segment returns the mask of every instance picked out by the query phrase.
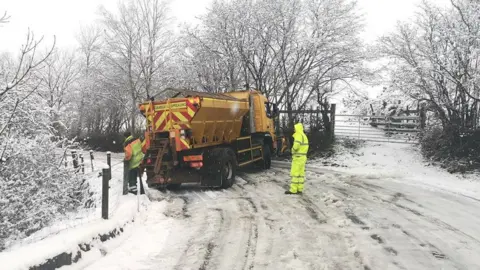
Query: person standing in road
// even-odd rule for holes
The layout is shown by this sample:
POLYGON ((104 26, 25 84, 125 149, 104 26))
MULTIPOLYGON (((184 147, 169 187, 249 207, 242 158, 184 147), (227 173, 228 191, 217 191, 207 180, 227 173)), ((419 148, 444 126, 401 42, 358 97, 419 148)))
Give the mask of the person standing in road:
POLYGON ((300 123, 296 123, 294 127, 295 133, 294 131, 293 138, 294 140, 292 149, 291 150, 292 155, 291 176, 291 180, 290 189, 284 192, 286 194, 302 194, 304 187, 305 171, 305 167, 307 159, 307 154, 309 147, 309 143, 308 139, 303 130, 303 125, 300 123))
POLYGON ((137 192, 137 179, 139 175, 139 167, 143 159, 144 155, 142 151, 142 142, 138 139, 133 137, 129 131, 124 133, 125 140, 123 145, 125 154, 125 160, 129 161, 128 164, 129 172, 128 176, 129 192, 136 194, 137 192))

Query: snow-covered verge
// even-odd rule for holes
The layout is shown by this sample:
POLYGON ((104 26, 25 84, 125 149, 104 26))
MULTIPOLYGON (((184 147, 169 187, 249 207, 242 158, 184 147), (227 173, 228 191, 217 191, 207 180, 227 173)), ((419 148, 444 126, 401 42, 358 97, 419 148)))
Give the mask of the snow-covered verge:
POLYGON ((1 214, 0 223, 0 251, 8 247, 14 242, 29 236, 69 213, 83 208, 89 197, 90 185, 80 176, 75 174, 73 169, 61 166, 61 156, 56 156, 50 149, 53 145, 48 137, 31 140, 18 140, 22 145, 22 152, 8 158, 6 162, 0 162, 0 184, 2 188, 0 195, 0 210, 1 214))
MULTIPOLYGON (((16 270, 25 269, 54 269, 68 264, 75 263, 87 253, 91 253, 102 252, 102 243, 122 233, 129 228, 130 224, 134 221, 137 210, 137 198, 131 194, 120 198, 119 205, 116 214, 108 220, 99 219, 90 223, 64 230, 57 234, 31 244, 22 246, 0 253, 0 265, 2 265, 2 269, 16 270)), ((146 197, 142 196, 142 203, 145 204, 146 197)))
POLYGON ((3 269, 51 269, 76 262, 87 253, 101 252, 102 243, 122 233, 130 226, 136 215, 138 202, 145 206, 147 198, 142 195, 139 199, 132 195, 122 196, 123 181, 123 171, 121 155, 112 154, 112 177, 110 181, 109 200, 109 220, 101 220, 101 189, 102 181, 98 174, 102 168, 107 168, 106 153, 95 153, 92 172, 90 164, 86 168, 86 173, 83 177, 89 185, 91 192, 89 197, 91 207, 78 209, 60 217, 54 222, 23 239, 10 243, 9 248, 0 253, 0 264, 3 269))
MULTIPOLYGON (((44 215, 35 216, 35 220, 41 220, 41 227, 31 227, 28 236, 21 233, 13 234, 5 243, 5 248, 8 250, 19 246, 36 242, 67 229, 94 221, 100 217, 101 205, 101 178, 98 173, 104 168, 108 168, 106 153, 94 152, 93 168, 93 172, 90 160, 85 159, 85 174, 78 173, 74 175, 71 157, 67 156, 67 164, 66 169, 63 160, 59 169, 63 169, 70 170, 74 179, 66 181, 65 186, 77 179, 82 180, 86 192, 88 192, 78 207, 71 209, 67 209, 63 204, 59 208, 60 211, 52 213, 51 219, 45 219, 44 215)), ((117 155, 113 153, 112 158, 113 168, 110 195, 110 212, 114 212, 119 197, 122 191, 121 182, 123 175, 121 162, 121 158, 117 155)), ((56 191, 51 190, 50 197, 56 195, 58 199, 64 196, 72 196, 70 192, 71 188, 56 191)), ((30 199, 46 203, 40 200, 45 198, 37 194, 32 194, 30 199)), ((22 195, 21 191, 16 190, 10 194, 18 196, 22 195)), ((63 150, 57 148, 56 155, 63 156, 63 150)), ((89 157, 88 152, 76 151, 82 153, 84 157, 89 157)), ((9 196, 7 192, 1 193, 5 196, 9 196)), ((54 206, 61 201, 56 202, 51 204, 54 206)))
MULTIPOLYGON (((128 224, 121 235, 104 242, 97 241, 93 251, 83 253, 81 258, 74 264, 61 267, 61 270, 87 269, 99 261, 100 269, 149 269, 149 267, 140 263, 132 263, 135 257, 146 256, 150 253, 156 252, 160 247, 165 245, 166 240, 170 233, 177 224, 170 218, 166 217, 163 213, 166 209, 167 203, 164 201, 151 204, 146 200, 142 202, 140 213, 135 218, 135 222, 128 224), (113 253, 117 255, 105 260, 100 260, 113 253), (128 248, 122 248, 122 246, 128 246, 128 248)), ((155 269, 163 269, 160 265, 155 269)))
POLYGON ((22 239, 43 228, 64 215, 82 207, 88 197, 89 187, 81 177, 76 176, 73 170, 62 166, 63 155, 55 153, 58 148, 65 149, 73 143, 60 135, 65 128, 52 110, 53 104, 45 99, 38 97, 43 95, 36 91, 43 81, 38 74, 32 75, 42 67, 35 56, 37 43, 29 36, 28 41, 20 58, 21 64, 4 54, 0 60, 0 129, 0 184, 1 188, 0 197, 0 251, 4 250, 14 241, 22 239))
POLYGON ((319 167, 328 167, 328 169, 366 177, 377 177, 391 178, 403 183, 422 186, 426 187, 431 186, 436 188, 440 188, 470 196, 480 197, 480 177, 477 173, 463 174, 451 174, 445 169, 438 167, 434 164, 427 161, 423 158, 418 145, 386 143, 363 142, 358 149, 342 147, 342 144, 337 144, 334 150, 335 154, 331 157, 318 159, 310 161, 310 166, 319 167))

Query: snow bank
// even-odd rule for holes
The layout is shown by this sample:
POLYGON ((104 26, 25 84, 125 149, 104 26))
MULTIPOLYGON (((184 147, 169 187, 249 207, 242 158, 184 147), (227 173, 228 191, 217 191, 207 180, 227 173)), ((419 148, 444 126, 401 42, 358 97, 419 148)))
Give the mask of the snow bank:
MULTIPOLYGON (((107 235, 115 237, 112 233, 117 234, 123 232, 125 226, 133 221, 137 212, 137 198, 133 195, 129 195, 121 197, 117 213, 110 220, 98 220, 89 224, 75 228, 68 229, 48 238, 32 244, 19 247, 0 253, 0 264, 3 269, 9 269, 13 270, 20 269, 28 269, 32 267, 41 265, 53 258, 64 253, 71 253, 81 257, 83 252, 87 252, 100 241, 104 240, 107 235), (90 247, 85 248, 86 244, 90 247)), ((148 198, 142 196, 143 205, 148 198)))
MULTIPOLYGON (((90 164, 90 159, 85 159, 86 173, 83 178, 87 179, 91 192, 92 207, 73 212, 48 226, 34 233, 26 238, 11 244, 9 248, 0 254, 0 269, 50 269, 77 261, 90 253, 100 252, 97 247, 105 241, 115 237, 123 232, 134 219, 137 213, 138 199, 130 194, 123 197, 123 167, 120 155, 112 155, 112 178, 109 184, 109 220, 101 220, 101 193, 102 179, 98 174, 102 168, 108 167, 106 163, 106 153, 95 153, 93 173, 90 164)), ((141 196, 140 203, 144 206, 149 202, 146 196, 141 196)), ((84 154, 85 158, 90 156, 84 154)))
MULTIPOLYGON (((108 168, 106 154, 101 152, 95 152, 95 158, 93 161, 94 167, 94 171, 92 172, 90 161, 90 157, 88 152, 82 152, 85 156, 86 174, 80 174, 77 176, 86 179, 89 189, 89 198, 85 201, 85 206, 69 212, 65 215, 56 217, 56 219, 51 221, 47 226, 33 233, 24 239, 20 238, 13 241, 7 242, 7 250, 17 248, 20 246, 29 244, 40 241, 48 237, 77 226, 81 226, 100 219, 101 213, 101 203, 102 179, 99 174, 103 168, 108 168)), ((110 180, 109 203, 109 216, 113 215, 117 209, 119 202, 118 198, 122 197, 123 187, 122 178, 123 180, 123 172, 122 161, 116 156, 112 155, 112 180, 110 180)), ((68 157, 68 166, 72 168, 72 162, 71 157, 68 157)))
MULTIPOLYGON (((162 266, 167 262, 161 261, 155 261, 155 256, 160 252, 166 253, 171 252, 175 248, 181 249, 182 245, 176 245, 172 246, 168 241, 172 234, 176 234, 178 229, 185 229, 185 233, 176 235, 177 240, 183 240, 189 236, 189 231, 193 231, 191 227, 183 228, 181 222, 173 218, 168 218, 163 214, 167 208, 168 202, 164 201, 154 202, 148 205, 148 210, 140 212, 135 222, 122 237, 111 240, 101 245, 100 252, 89 253, 80 260, 74 265, 62 267, 61 270, 92 269, 100 269, 105 270, 110 269, 114 270, 121 269, 167 269, 162 266), (139 260, 139 258, 148 258, 148 260, 139 260)), ((175 256, 171 256, 171 260, 175 260, 175 256)))

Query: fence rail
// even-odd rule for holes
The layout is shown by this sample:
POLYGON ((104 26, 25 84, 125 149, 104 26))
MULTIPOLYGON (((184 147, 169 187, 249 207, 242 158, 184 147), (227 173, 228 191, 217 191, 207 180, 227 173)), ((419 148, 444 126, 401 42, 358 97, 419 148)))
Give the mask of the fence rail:
POLYGON ((336 104, 331 104, 330 109, 326 110, 310 107, 310 109, 294 110, 281 110, 279 114, 284 115, 278 124, 282 131, 291 131, 292 122, 300 122, 304 124, 306 130, 310 132, 315 131, 330 131, 332 136, 339 138, 354 138, 362 140, 377 142, 408 143, 418 143, 418 138, 417 134, 425 127, 426 116, 425 111, 425 107, 420 107, 416 110, 401 110, 400 112, 407 115, 399 115, 349 114, 336 114, 336 104), (286 119, 292 115, 294 119, 286 119), (324 123, 325 119, 329 122, 324 123))
POLYGON ((399 143, 414 144, 418 143, 418 137, 417 135, 425 125, 425 120, 422 113, 415 116, 402 116, 368 115, 336 114, 335 135, 338 138, 354 138, 360 140, 376 142, 399 143))

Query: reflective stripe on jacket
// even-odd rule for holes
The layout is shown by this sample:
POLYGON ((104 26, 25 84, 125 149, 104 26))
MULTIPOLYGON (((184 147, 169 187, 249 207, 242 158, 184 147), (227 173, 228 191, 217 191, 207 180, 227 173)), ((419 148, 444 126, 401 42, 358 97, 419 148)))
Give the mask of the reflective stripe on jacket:
POLYGON ((295 132, 293 136, 294 141, 292 149, 292 154, 293 158, 297 158, 304 157, 306 160, 307 153, 309 148, 309 144, 308 137, 304 134, 303 130, 303 126, 301 123, 297 123, 294 127, 295 128, 295 132))
POLYGON ((135 139, 131 136, 130 136, 124 141, 125 160, 129 160, 129 169, 131 169, 138 168, 143 159, 144 155, 142 151, 142 144, 140 140, 139 139, 135 139))

